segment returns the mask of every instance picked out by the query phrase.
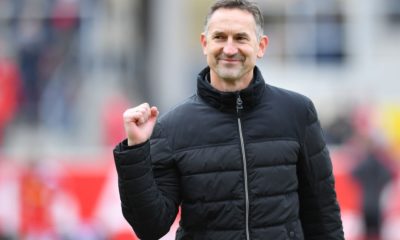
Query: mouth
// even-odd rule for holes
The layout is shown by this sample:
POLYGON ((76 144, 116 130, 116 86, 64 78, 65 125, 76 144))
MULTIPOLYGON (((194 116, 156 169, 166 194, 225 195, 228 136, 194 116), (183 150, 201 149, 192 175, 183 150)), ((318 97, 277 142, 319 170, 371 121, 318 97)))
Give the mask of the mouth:
POLYGON ((239 62, 242 60, 234 59, 220 59, 220 61, 231 62, 239 62))

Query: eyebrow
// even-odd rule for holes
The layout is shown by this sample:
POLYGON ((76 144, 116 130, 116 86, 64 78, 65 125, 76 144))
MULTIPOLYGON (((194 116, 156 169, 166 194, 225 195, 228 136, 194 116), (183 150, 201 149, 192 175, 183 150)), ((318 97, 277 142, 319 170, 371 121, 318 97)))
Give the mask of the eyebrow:
POLYGON ((214 36, 216 35, 220 35, 224 34, 225 36, 225 33, 221 31, 215 31, 210 34, 214 36))
POLYGON ((239 33, 234 35, 238 37, 244 37, 249 38, 249 35, 247 33, 243 32, 239 33))

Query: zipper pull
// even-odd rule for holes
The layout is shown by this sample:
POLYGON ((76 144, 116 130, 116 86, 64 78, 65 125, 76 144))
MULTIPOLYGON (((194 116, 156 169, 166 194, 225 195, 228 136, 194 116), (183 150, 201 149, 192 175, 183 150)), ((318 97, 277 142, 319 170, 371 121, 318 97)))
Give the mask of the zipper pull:
POLYGON ((240 93, 237 94, 236 104, 236 108, 238 116, 240 117, 241 113, 241 111, 243 108, 243 102, 240 96, 240 93))

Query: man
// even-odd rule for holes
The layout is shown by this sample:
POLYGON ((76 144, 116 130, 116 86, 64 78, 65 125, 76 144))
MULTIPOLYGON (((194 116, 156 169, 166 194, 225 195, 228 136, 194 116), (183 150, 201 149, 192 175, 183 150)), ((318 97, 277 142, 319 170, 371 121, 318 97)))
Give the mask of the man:
POLYGON ((264 239, 344 239, 339 208, 336 199, 330 157, 324 142, 314 106, 309 99, 301 95, 266 84, 259 69, 255 66, 257 58, 263 57, 268 44, 268 38, 262 34, 262 17, 258 7, 246 1, 222 0, 213 5, 206 21, 205 31, 201 36, 201 44, 209 66, 198 75, 197 93, 158 120, 158 109, 146 103, 125 111, 123 118, 127 138, 115 148, 114 155, 119 178, 119 186, 123 214, 138 236, 143 239, 158 239, 168 232, 181 205, 181 221, 175 239, 243 239, 247 240, 264 239))

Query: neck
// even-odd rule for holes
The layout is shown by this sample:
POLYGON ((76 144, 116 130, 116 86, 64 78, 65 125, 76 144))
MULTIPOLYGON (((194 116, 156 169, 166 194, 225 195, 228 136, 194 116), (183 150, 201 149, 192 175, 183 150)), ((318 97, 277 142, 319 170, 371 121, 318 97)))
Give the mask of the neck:
POLYGON ((239 79, 224 79, 219 77, 215 72, 211 71, 210 72, 210 84, 216 89, 222 92, 234 92, 242 90, 248 87, 250 83, 253 78, 253 71, 251 71, 243 76, 239 79))

